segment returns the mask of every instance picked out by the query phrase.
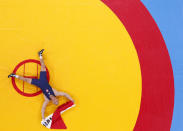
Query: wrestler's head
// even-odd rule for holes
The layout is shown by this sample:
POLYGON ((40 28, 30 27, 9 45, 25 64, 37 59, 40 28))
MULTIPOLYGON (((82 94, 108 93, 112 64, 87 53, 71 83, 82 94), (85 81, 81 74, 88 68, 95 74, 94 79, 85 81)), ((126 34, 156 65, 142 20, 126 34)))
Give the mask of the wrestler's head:
POLYGON ((58 99, 56 97, 52 95, 50 95, 50 98, 53 104, 58 105, 59 103, 58 99))

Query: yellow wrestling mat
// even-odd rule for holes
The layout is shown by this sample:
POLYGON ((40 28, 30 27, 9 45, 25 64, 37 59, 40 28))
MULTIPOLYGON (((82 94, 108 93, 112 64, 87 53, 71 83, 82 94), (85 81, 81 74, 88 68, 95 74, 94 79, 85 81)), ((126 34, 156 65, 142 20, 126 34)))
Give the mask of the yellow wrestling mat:
MULTIPOLYGON (((13 87, 11 81, 7 77, 13 70, 17 64, 26 59, 34 59, 39 60, 37 53, 40 49, 45 48, 44 56, 45 62, 50 74, 50 83, 52 87, 58 90, 67 92, 72 96, 77 106, 67 111, 62 115, 65 123, 68 127, 67 131, 132 131, 137 119, 140 107, 141 93, 141 76, 140 67, 137 54, 132 41, 125 28, 111 10, 100 1, 96 0, 26 0, 0 0, 0 41, 1 45, 0 52, 0 88, 1 92, 0 99, 0 112, 1 116, 0 123, 0 131, 43 131, 50 130, 41 125, 41 108, 43 100, 43 94, 33 97, 26 97, 17 93, 13 87)), ((29 65, 26 69, 26 75, 36 75, 35 66, 29 65)), ((36 89, 25 83, 25 89, 31 92, 36 89)), ((56 108, 55 106, 51 105, 47 110, 47 115, 56 108)), ((22 76, 23 68, 20 68, 18 74, 22 76)), ((22 84, 22 81, 16 81, 20 88, 22 84)), ((60 98, 60 104, 67 100, 60 98)))

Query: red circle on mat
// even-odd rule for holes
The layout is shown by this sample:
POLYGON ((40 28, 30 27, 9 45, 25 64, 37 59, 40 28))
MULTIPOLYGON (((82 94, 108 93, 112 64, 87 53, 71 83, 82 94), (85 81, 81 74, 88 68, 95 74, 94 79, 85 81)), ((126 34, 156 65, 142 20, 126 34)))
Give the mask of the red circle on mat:
MULTIPOLYGON (((15 90, 20 94, 24 96, 31 97, 36 96, 42 93, 42 91, 41 90, 34 93, 27 93, 23 91, 20 90, 17 85, 15 81, 15 79, 16 78, 12 77, 12 83, 15 90)), ((16 75, 17 70, 22 66, 27 63, 34 63, 40 65, 41 65, 40 62, 40 61, 32 59, 27 59, 29 60, 25 60, 21 62, 17 65, 13 71, 13 73, 15 73, 16 75)), ((47 74, 47 78, 49 82, 50 79, 49 72, 47 68, 46 67, 47 74)))

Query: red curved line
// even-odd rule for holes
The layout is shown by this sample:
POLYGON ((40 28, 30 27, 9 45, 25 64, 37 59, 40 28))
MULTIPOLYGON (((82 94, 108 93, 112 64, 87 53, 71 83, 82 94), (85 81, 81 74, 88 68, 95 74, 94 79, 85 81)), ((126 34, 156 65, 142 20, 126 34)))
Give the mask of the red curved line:
POLYGON ((170 130, 173 112, 174 102, 174 84, 173 73, 170 59, 166 45, 160 32, 155 22, 152 17, 148 11, 140 1, 141 0, 102 0, 118 17, 126 28, 136 48, 140 62, 142 79, 142 90, 141 105, 139 115, 136 124, 134 128, 135 131, 166 131, 170 130))
MULTIPOLYGON (((23 75, 24 78, 25 75, 25 65, 24 63, 23 75)), ((24 80, 23 82, 23 93, 24 91, 24 80)))
MULTIPOLYGON (((36 96, 42 93, 42 91, 41 90, 37 92, 33 93, 27 93, 23 92, 18 88, 16 84, 15 79, 16 78, 12 77, 12 84, 15 90, 20 94, 24 96, 31 97, 36 96)), ((21 62, 17 65, 13 71, 13 73, 15 73, 16 75, 17 70, 23 65, 26 63, 36 63, 40 65, 41 65, 40 62, 40 61, 32 59, 27 59, 29 60, 25 60, 21 62)), ((50 79, 49 72, 47 68, 48 67, 46 67, 48 82, 50 79)))

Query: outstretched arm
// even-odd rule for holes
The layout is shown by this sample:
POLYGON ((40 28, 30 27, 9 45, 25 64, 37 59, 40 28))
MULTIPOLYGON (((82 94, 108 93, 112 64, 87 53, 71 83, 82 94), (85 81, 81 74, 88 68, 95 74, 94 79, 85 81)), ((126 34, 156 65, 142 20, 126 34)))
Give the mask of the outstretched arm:
POLYGON ((72 101, 74 101, 71 97, 71 96, 66 93, 62 92, 59 92, 59 96, 63 96, 72 101))
POLYGON ((53 90, 56 96, 63 96, 67 98, 72 101, 74 101, 71 96, 64 92, 60 92, 54 89, 53 90))
POLYGON ((45 119, 45 116, 44 115, 46 107, 49 102, 50 101, 45 99, 45 101, 43 103, 41 113, 42 113, 41 116, 42 114, 42 119, 45 119))

